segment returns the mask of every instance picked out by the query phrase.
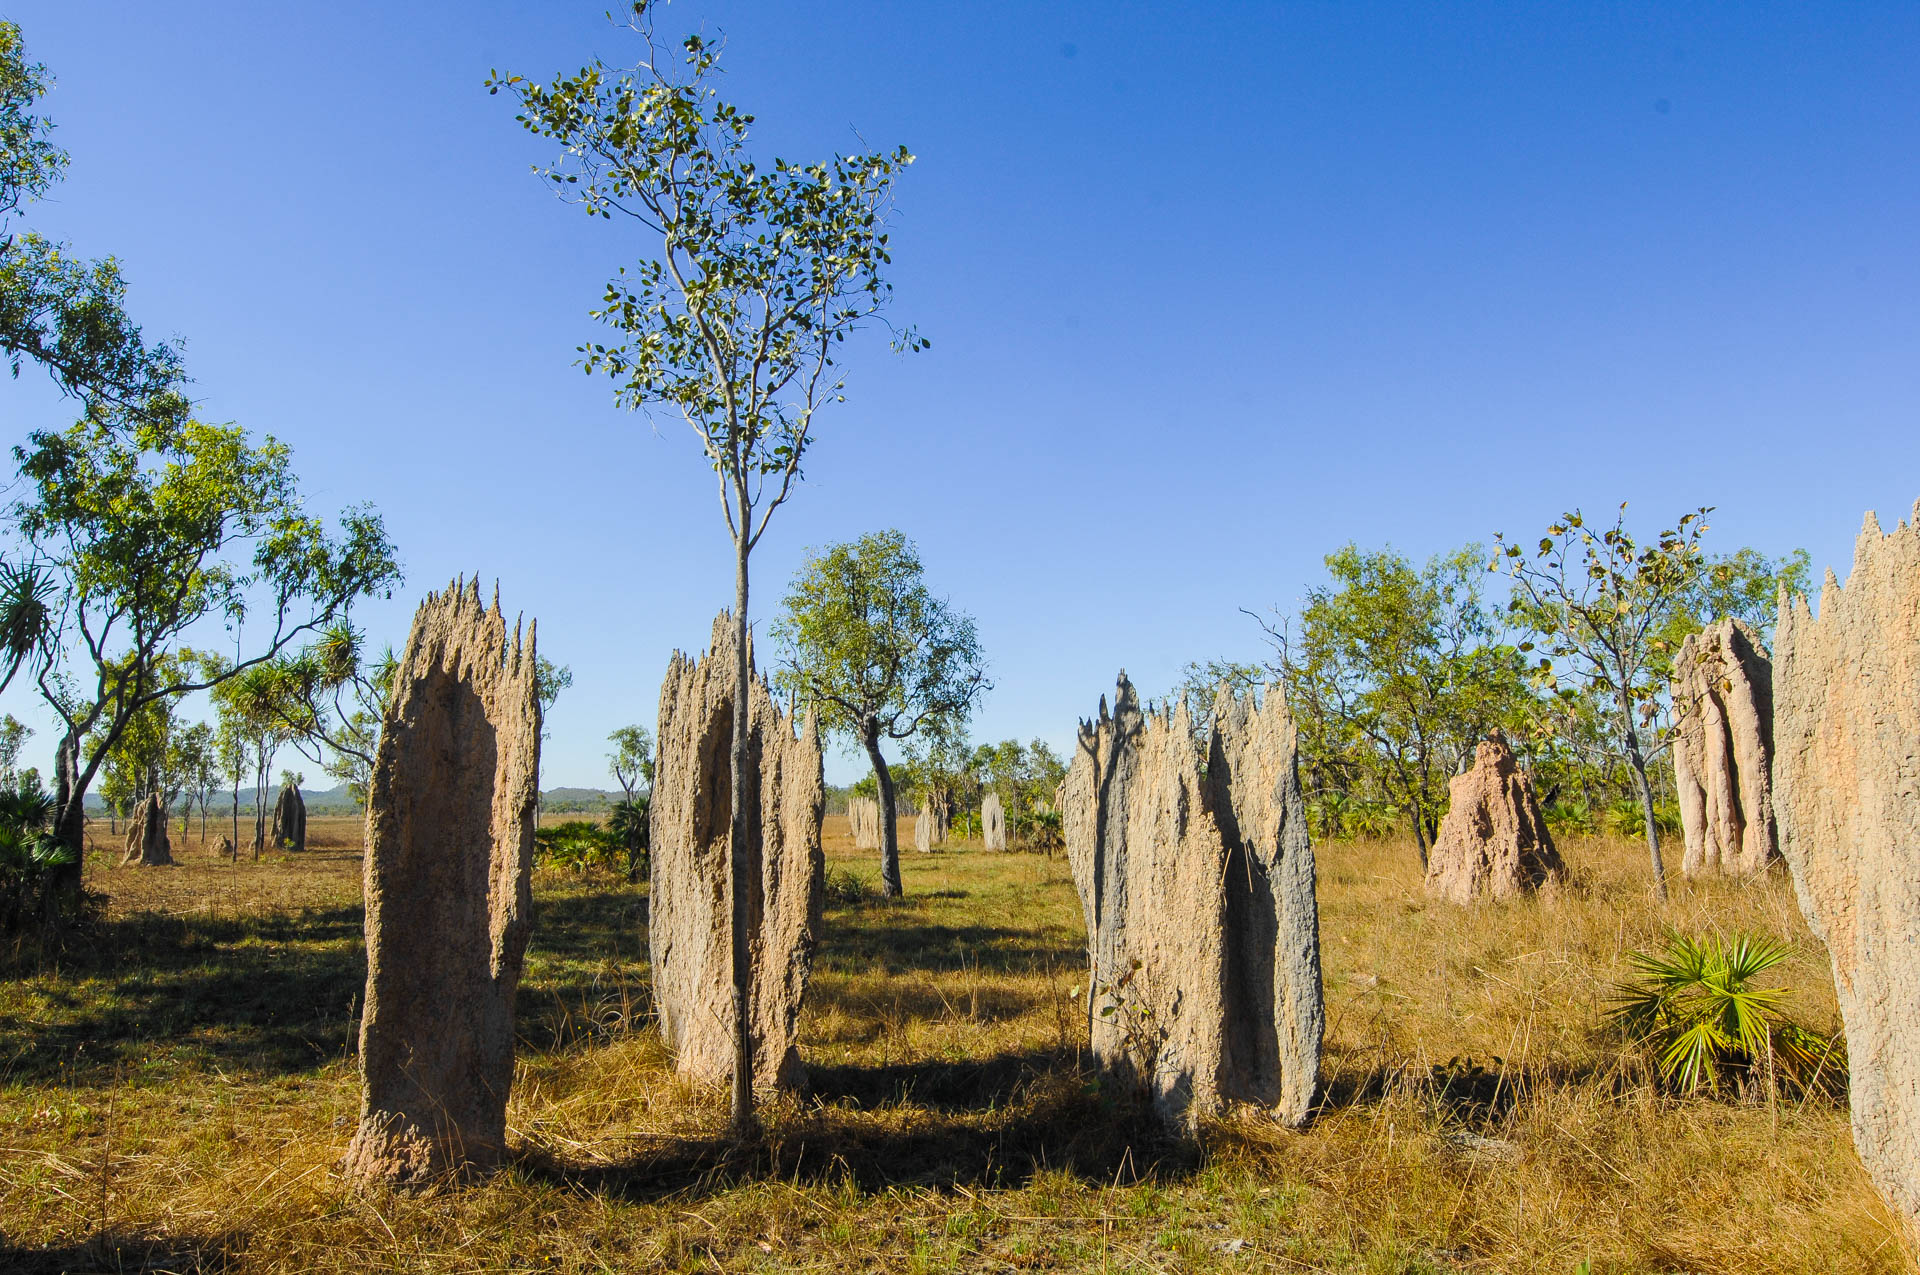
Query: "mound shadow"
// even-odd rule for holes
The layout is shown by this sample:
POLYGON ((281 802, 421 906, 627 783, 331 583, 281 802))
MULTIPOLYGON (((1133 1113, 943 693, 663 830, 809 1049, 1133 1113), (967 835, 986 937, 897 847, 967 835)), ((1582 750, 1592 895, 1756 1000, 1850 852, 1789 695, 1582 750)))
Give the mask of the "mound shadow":
POLYGON ((88 1275, 111 1272, 115 1275, 168 1272, 172 1275, 213 1275, 241 1268, 243 1241, 238 1235, 227 1234, 204 1237, 151 1237, 104 1231, 76 1244, 40 1247, 12 1245, 0 1238, 0 1269, 15 1275, 88 1275))
POLYGON ((1180 1180, 1200 1168, 1199 1144, 1167 1133, 1145 1103, 1064 1058, 1040 1054, 1004 1056, 978 1062, 904 1064, 877 1068, 813 1068, 810 1075, 812 1105, 776 1113, 763 1140, 746 1148, 723 1136, 642 1139, 610 1162, 580 1162, 541 1148, 523 1148, 515 1158, 520 1169, 536 1179, 635 1202, 704 1197, 759 1180, 822 1186, 850 1183, 866 1193, 905 1186, 939 1189, 1020 1187, 1041 1171, 1063 1172, 1101 1183, 1180 1180))
POLYGON ((341 1054, 350 1041, 352 1013, 364 986, 363 911, 356 906, 228 917, 144 912, 98 923, 59 960, 58 974, 37 980, 46 1018, 0 1022, 0 1055, 6 1080, 90 1085, 112 1084, 123 1069, 147 1063, 157 1042, 178 1058, 212 1063, 231 1073, 280 1074, 310 1070, 341 1054))

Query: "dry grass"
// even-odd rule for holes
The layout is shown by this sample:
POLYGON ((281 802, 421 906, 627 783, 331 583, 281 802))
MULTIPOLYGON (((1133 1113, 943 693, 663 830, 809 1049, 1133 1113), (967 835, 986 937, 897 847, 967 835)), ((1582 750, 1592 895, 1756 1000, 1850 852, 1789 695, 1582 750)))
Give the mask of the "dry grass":
MULTIPOLYGON (((1909 1261, 1854 1158, 1844 1112, 1823 1104, 1752 1105, 1659 1099, 1598 1023, 1611 980, 1666 928, 1759 930, 1791 941, 1793 1002, 1808 1025, 1830 1029, 1836 1014, 1825 963, 1779 877, 1751 886, 1678 884, 1671 904, 1654 904, 1636 845, 1596 840, 1567 847, 1577 880, 1552 898, 1469 912, 1427 904, 1407 845, 1337 844, 1319 850, 1330 1031, 1327 1107, 1304 1134, 1239 1122, 1208 1130, 1197 1147, 1157 1141, 1128 1102, 1082 1068, 1070 986, 1081 978, 1081 916, 1063 863, 1029 855, 906 854, 907 901, 833 908, 804 1034, 815 1090, 771 1107, 769 1148, 752 1164, 725 1157, 717 1099, 678 1087, 648 1022, 642 892, 607 880, 540 879, 540 916, 521 997, 522 1064, 510 1112, 516 1163, 493 1181, 455 1194, 358 1200, 332 1174, 358 1111, 351 1045, 363 971, 356 825, 315 819, 315 850, 297 862, 215 864, 190 844, 172 871, 90 867, 92 885, 113 895, 94 947, 52 970, 0 980, 0 1270, 433 1270, 1255 1270, 1601 1272, 1893 1272, 1909 1261)), ((830 866, 876 877, 830 820, 830 866)))

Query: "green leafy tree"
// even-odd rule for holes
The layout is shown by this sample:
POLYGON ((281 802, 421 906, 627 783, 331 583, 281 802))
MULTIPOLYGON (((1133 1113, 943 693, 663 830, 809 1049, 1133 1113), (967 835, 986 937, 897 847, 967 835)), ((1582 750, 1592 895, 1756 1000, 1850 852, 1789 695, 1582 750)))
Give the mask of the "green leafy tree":
POLYGON ((201 839, 205 841, 208 820, 207 807, 220 782, 220 762, 214 728, 210 723, 198 722, 175 732, 172 748, 171 768, 181 777, 185 804, 183 813, 189 813, 196 803, 200 811, 201 839))
POLYGON ((25 742, 33 733, 32 729, 9 714, 0 717, 0 787, 13 788, 19 775, 18 763, 20 753, 25 742))
POLYGON ((643 726, 635 724, 620 728, 610 734, 608 741, 613 747, 607 758, 611 772, 622 789, 625 798, 615 806, 608 819, 608 828, 626 851, 628 879, 636 882, 643 873, 649 848, 650 829, 648 817, 655 770, 652 734, 643 726))
POLYGON ((899 897, 903 892, 899 863, 896 783, 883 751, 883 743, 952 738, 962 732, 975 706, 990 687, 973 620, 930 591, 916 546, 898 530, 876 532, 811 554, 794 578, 772 631, 783 652, 776 682, 816 713, 823 732, 848 738, 864 750, 877 781, 881 818, 881 884, 884 897, 899 897))
POLYGON ((607 758, 611 773, 622 789, 627 801, 632 801, 651 790, 655 774, 652 735, 644 726, 636 724, 620 728, 610 734, 608 741, 613 747, 607 758))
POLYGON ((0 788, 0 934, 14 934, 25 919, 37 913, 52 918, 53 891, 59 873, 77 861, 77 852, 60 841, 52 831, 54 804, 52 797, 43 791, 36 775, 18 776, 12 784, 0 788))
POLYGON ((355 803, 365 806, 385 707, 399 663, 390 645, 374 656, 366 652, 364 635, 345 617, 324 629, 316 640, 295 654, 268 663, 272 683, 261 685, 255 708, 278 720, 280 732, 303 756, 346 785, 355 803))
POLYGON ((145 707, 207 689, 281 656, 303 637, 324 630, 363 596, 389 596, 400 574, 380 518, 364 508, 349 509, 333 533, 305 509, 285 446, 270 439, 254 446, 240 427, 188 422, 140 423, 123 430, 84 421, 63 432, 35 432, 15 452, 25 490, 10 510, 20 543, 53 583, 52 619, 36 647, 34 664, 41 695, 65 725, 56 765, 57 832, 79 849, 85 793, 126 728, 145 707), (249 619, 265 633, 253 653, 232 661, 173 661, 168 656, 196 625, 221 620, 236 634, 249 619))
POLYGON ((65 392, 89 405, 144 415, 178 416, 186 407, 177 391, 184 377, 177 352, 165 343, 148 345, 124 309, 126 284, 114 259, 87 261, 64 244, 18 226, 26 208, 55 185, 68 166, 69 156, 51 141, 52 123, 35 109, 52 83, 45 66, 27 61, 20 26, 0 19, 0 354, 16 378, 28 362, 43 368, 65 392))
POLYGON ((1025 746, 1014 738, 977 746, 970 761, 982 799, 988 790, 1000 795, 1010 837, 1018 841, 1024 832, 1031 836, 1036 817, 1052 810, 1055 793, 1067 770, 1064 761, 1043 740, 1035 739, 1025 746))
MULTIPOLYGON (((220 719, 222 737, 238 742, 238 749, 226 754, 228 762, 237 756, 250 766, 254 793, 254 833, 251 846, 252 858, 257 861, 266 840, 269 793, 273 764, 280 750, 295 736, 287 701, 285 672, 273 661, 264 661, 219 678, 210 694, 220 719)), ((238 859, 238 787, 236 781, 234 841, 238 859)))
POLYGON ((1351 543, 1325 558, 1331 581, 1308 590, 1295 636, 1288 628, 1265 624, 1293 712, 1301 722, 1303 752, 1311 745, 1348 795, 1373 793, 1407 818, 1423 865, 1446 807, 1448 779, 1470 762, 1476 743, 1493 729, 1515 735, 1525 726, 1531 699, 1523 654, 1505 635, 1498 612, 1483 599, 1483 547, 1470 546, 1431 558, 1422 568, 1390 549, 1364 550, 1351 543))
MULTIPOLYGON (((737 686, 730 772, 731 957, 734 1007, 733 1130, 744 1141, 758 1132, 751 1084, 749 827, 745 812, 750 555, 798 480, 820 407, 843 396, 836 354, 847 339, 878 316, 892 294, 882 272, 890 260, 884 223, 896 175, 912 158, 904 148, 810 164, 755 160, 747 144, 753 117, 717 96, 719 45, 698 34, 685 37, 679 62, 655 38, 650 3, 634 3, 629 26, 644 40, 645 55, 633 70, 618 73, 599 60, 546 86, 496 71, 485 86, 516 98, 522 127, 562 145, 562 160, 538 172, 589 215, 634 230, 647 248, 632 270, 622 267, 593 315, 616 333, 610 342, 582 347, 586 370, 610 375, 621 405, 674 412, 691 428, 714 475, 734 557, 733 650, 737 686)), ((908 332, 901 344, 924 346, 908 332)))
POLYGON ((1624 502, 1610 527, 1591 528, 1577 509, 1553 523, 1531 552, 1501 536, 1495 537, 1514 585, 1510 607, 1515 620, 1536 634, 1540 651, 1534 677, 1544 691, 1565 699, 1588 693, 1608 706, 1609 744, 1627 764, 1641 808, 1656 892, 1663 901, 1667 896, 1654 791, 1647 775, 1650 763, 1672 740, 1662 723, 1678 636, 1696 622, 1692 605, 1701 597, 1707 564, 1699 539, 1708 528, 1704 507, 1686 515, 1644 547, 1626 530, 1624 502))

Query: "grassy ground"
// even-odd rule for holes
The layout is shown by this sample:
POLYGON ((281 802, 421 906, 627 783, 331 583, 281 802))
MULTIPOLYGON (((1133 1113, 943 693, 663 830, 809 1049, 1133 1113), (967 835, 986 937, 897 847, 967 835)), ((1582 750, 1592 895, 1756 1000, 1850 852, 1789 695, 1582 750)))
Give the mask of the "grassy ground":
MULTIPOLYGON (((332 1174, 358 1115, 353 1045, 363 972, 357 825, 316 819, 308 855, 231 866, 177 844, 177 869, 116 869, 104 851, 89 866, 91 886, 112 896, 94 946, 49 971, 0 978, 0 1270, 613 1270, 1566 1272, 1880 1272, 1906 1269, 1908 1258, 1856 1162, 1842 1109, 1659 1099, 1598 1023, 1611 981, 1664 930, 1752 929, 1791 940, 1793 1004, 1810 1027, 1835 1025, 1825 958, 1799 919, 1788 883, 1677 885, 1671 904, 1654 904, 1636 844, 1595 840, 1564 847, 1576 879, 1551 898, 1467 912, 1425 902, 1410 845, 1337 843, 1318 850, 1330 1026, 1326 1109, 1304 1134, 1230 1122, 1186 1147, 1160 1142, 1078 1057, 1081 917, 1063 861, 969 850, 905 858, 905 902, 845 901, 831 907, 803 1036, 813 1091, 773 1106, 765 1161, 730 1165, 719 1154, 720 1100, 678 1087, 648 1019, 642 890, 608 880, 538 879, 538 926, 520 996, 521 1065, 509 1114, 516 1163, 488 1184, 440 1197, 357 1199, 332 1174)), ((828 821, 830 869, 876 879, 837 819, 828 821)))

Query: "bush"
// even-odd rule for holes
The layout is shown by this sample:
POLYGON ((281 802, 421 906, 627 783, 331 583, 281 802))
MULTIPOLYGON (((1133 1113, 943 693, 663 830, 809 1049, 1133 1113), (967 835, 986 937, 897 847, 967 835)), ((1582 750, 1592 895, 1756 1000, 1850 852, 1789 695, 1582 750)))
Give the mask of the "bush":
POLYGON ((825 880, 825 900, 828 906, 857 906, 874 897, 874 892, 864 877, 849 869, 834 869, 826 873, 825 880))
POLYGON ((1062 816, 1058 810, 1043 809, 1032 812, 1026 820, 1026 831, 1032 847, 1051 853, 1064 847, 1062 816))
POLYGON ((628 868, 626 848, 620 837, 602 825, 587 820, 572 820, 535 830, 535 860, 537 865, 581 872, 594 868, 625 874, 628 868))
POLYGON ((1557 837, 1569 835, 1590 836, 1595 832, 1596 825, 1592 809, 1584 804, 1565 802, 1551 802, 1544 807, 1543 814, 1551 832, 1557 837))
POLYGON ((22 775, 15 789, 0 788, 0 933, 13 935, 25 920, 36 914, 48 915, 49 892, 56 888, 56 871, 77 861, 73 850, 59 842, 52 833, 53 797, 40 788, 37 774, 22 775))
POLYGON ((617 802, 606 824, 606 830, 620 846, 625 857, 627 877, 631 881, 638 881, 648 871, 649 831, 649 798, 642 798, 617 802))
POLYGON ((1785 989, 1756 987, 1753 980, 1785 959, 1789 949, 1776 941, 1748 936, 1698 940, 1674 934, 1660 953, 1635 952, 1630 958, 1640 975, 1616 986, 1616 996, 1608 1014, 1632 1042, 1651 1051, 1661 1081, 1679 1094, 1721 1093, 1723 1081, 1750 1095, 1770 1083, 1781 1083, 1799 1092, 1823 1092, 1836 1097, 1845 1091, 1846 1068, 1843 1038, 1824 1038, 1799 1026, 1784 1012, 1785 989))
MULTIPOLYGON (((1606 831, 1625 838, 1638 839, 1644 836, 1644 816, 1642 806, 1637 799, 1626 798, 1614 802, 1606 809, 1604 817, 1606 831)), ((1682 834, 1682 825, 1677 804, 1655 801, 1655 827, 1662 837, 1676 837, 1682 834)))

